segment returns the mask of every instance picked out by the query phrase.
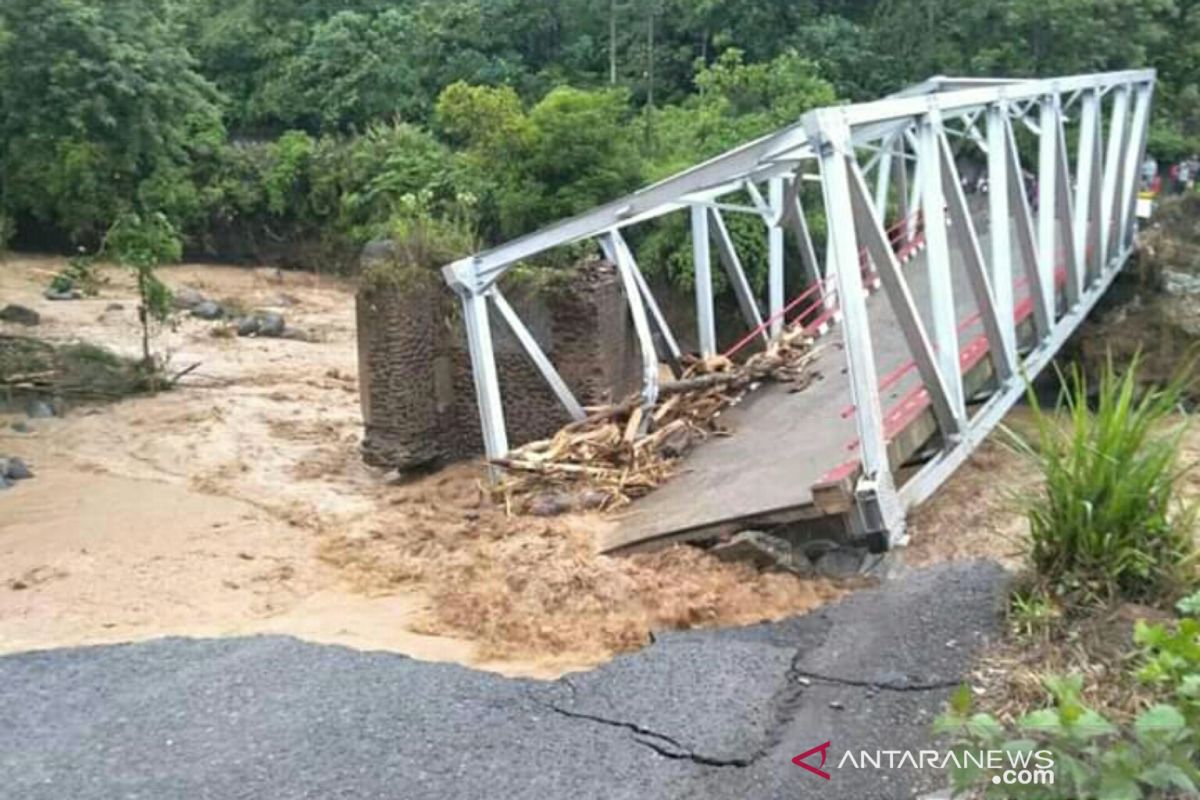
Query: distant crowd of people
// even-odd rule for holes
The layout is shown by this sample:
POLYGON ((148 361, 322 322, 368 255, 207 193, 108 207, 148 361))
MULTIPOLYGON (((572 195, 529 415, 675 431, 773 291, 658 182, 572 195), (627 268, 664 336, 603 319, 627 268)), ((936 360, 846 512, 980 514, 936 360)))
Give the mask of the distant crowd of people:
POLYGON ((1170 194, 1181 194, 1194 190, 1197 178, 1200 174, 1200 156, 1192 155, 1191 157, 1170 164, 1166 171, 1165 180, 1159 164, 1153 157, 1147 157, 1142 166, 1141 179, 1141 190, 1158 195, 1164 192, 1170 194))

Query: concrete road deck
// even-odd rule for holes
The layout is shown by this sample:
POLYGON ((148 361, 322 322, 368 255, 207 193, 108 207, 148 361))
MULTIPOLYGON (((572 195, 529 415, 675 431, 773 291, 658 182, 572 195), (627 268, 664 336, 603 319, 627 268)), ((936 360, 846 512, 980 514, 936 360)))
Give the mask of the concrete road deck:
MULTIPOLYGON (((604 551, 630 550, 674 540, 705 538, 751 527, 822 517, 813 500, 812 486, 834 469, 856 458, 856 432, 839 326, 835 326, 815 343, 823 350, 812 367, 820 378, 801 392, 780 384, 764 384, 722 417, 733 435, 711 438, 686 458, 680 473, 657 491, 635 502, 599 544, 604 551)), ((899 437, 908 425, 920 423, 900 407, 920 386, 919 374, 910 365, 911 355, 884 291, 872 292, 868 304, 882 402, 891 435, 899 437)), ((983 334, 977 307, 953 234, 950 242, 960 349, 983 334)), ((932 331, 927 261, 923 249, 902 267, 927 331, 932 331)), ((1030 295, 1017 254, 1013 292, 1018 304, 1030 295)), ((978 232, 985 259, 990 240, 985 224, 978 232)))

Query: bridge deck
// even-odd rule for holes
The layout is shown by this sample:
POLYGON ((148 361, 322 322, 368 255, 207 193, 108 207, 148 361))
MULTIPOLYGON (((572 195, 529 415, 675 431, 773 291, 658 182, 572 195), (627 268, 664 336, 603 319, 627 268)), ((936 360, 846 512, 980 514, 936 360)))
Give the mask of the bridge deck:
MULTIPOLYGON (((654 493, 635 502, 599 544, 604 551, 627 550, 671 540, 708 537, 751 527, 818 518, 824 515, 814 504, 812 487, 837 468, 856 458, 856 435, 839 326, 835 326, 816 342, 823 349, 813 366, 820 379, 801 392, 791 391, 787 385, 766 383, 723 417, 733 435, 712 438, 687 457, 679 474, 654 493)), ((921 402, 920 381, 898 323, 883 291, 874 291, 867 301, 893 468, 911 456, 932 432, 931 417, 921 402)), ((951 255, 962 361, 968 369, 979 362, 986 346, 974 298, 952 236, 951 255)), ((926 256, 922 250, 902 268, 927 330, 932 329, 926 256)), ((1014 294, 1020 319, 1028 316, 1031 308, 1022 269, 1014 271, 1014 294)), ((988 232, 980 230, 980 244, 987 253, 988 232)))

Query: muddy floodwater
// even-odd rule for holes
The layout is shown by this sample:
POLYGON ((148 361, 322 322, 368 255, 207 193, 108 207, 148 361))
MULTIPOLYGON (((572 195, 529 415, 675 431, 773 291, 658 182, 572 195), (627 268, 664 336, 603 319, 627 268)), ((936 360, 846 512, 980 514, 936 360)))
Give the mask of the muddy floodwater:
MULTIPOLYGON (((222 335, 223 324, 182 316, 154 340, 176 370, 198 363, 176 390, 102 405, 69 407, 61 417, 29 420, 19 407, 0 414, 0 455, 24 457, 37 476, 0 493, 0 652, 145 639, 167 635, 208 636, 267 632, 469 664, 512 674, 548 676, 601 663, 615 653, 642 646, 656 629, 756 622, 806 610, 841 595, 841 586, 719 562, 692 547, 627 559, 596 556, 592 535, 609 522, 597 518, 513 519, 489 504, 472 463, 401 486, 361 462, 352 283, 328 276, 226 266, 186 265, 162 269, 164 281, 243 308, 278 310, 308 341, 222 335)), ((0 265, 0 304, 19 303, 39 311, 43 322, 30 328, 0 322, 0 333, 100 344, 133 357, 140 341, 132 282, 121 270, 107 267, 100 295, 69 302, 47 302, 41 293, 62 259, 11 257, 0 265)))

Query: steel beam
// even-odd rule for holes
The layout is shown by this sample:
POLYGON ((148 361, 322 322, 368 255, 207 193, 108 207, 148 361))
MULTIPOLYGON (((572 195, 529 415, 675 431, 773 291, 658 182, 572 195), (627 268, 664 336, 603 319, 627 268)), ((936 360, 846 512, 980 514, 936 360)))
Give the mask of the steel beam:
POLYGON ((793 212, 790 217, 799 246, 801 264, 810 286, 822 282, 822 276, 811 235, 800 196, 797 192, 793 199, 793 212))
POLYGON ((1127 156, 1124 201, 1121 232, 1123 248, 1132 246, 1137 226, 1136 204, 1141 163, 1143 161, 1148 133, 1150 107, 1154 86, 1152 82, 1137 85, 1127 156))
POLYGON ((883 221, 886 228, 890 182, 892 175, 893 149, 895 145, 889 143, 881 152, 877 168, 876 184, 874 200, 874 206, 877 216, 883 221))
POLYGON ((919 165, 921 172, 921 193, 926 243, 926 262, 932 314, 932 329, 940 371, 946 383, 950 405, 955 416, 964 425, 966 416, 962 375, 959 362, 959 349, 957 323, 946 221, 939 140, 942 134, 940 117, 934 112, 923 118, 918 125, 919 165))
POLYGON ((1084 282, 1084 265, 1081 250, 1076 249, 1074 212, 1071 194, 1071 181, 1064 125, 1058 96, 1053 99, 1056 132, 1055 139, 1055 174, 1058 187, 1056 195, 1056 214, 1060 229, 1066 276, 1065 283, 1065 292, 1068 308, 1075 305, 1079 300, 1084 282))
POLYGON ((493 287, 488 294, 493 304, 546 382, 572 419, 578 421, 586 419, 586 413, 556 369, 540 347, 531 333, 497 287, 493 287))
POLYGON ((620 233, 614 230, 607 234, 604 247, 617 267, 630 311, 639 345, 642 367, 642 399, 644 408, 652 406, 657 402, 659 385, 658 362, 641 290, 636 275, 639 271, 632 254, 620 233))
POLYGON ((877 266, 880 280, 930 399, 934 414, 940 428, 948 437, 961 433, 963 421, 955 414, 949 395, 949 389, 939 369, 935 353, 905 278, 879 218, 870 205, 863 176, 852 162, 849 169, 850 191, 857 231, 864 241, 871 258, 877 266))
POLYGON ((694 205, 690 211, 693 251, 694 281, 698 335, 698 342, 702 358, 709 358, 717 353, 710 243, 709 218, 706 208, 694 205))
POLYGON ((870 480, 884 478, 890 486, 890 475, 874 351, 859 264, 859 255, 848 176, 847 159, 851 144, 848 130, 839 114, 831 110, 821 110, 804 115, 812 139, 821 143, 820 157, 827 216, 834 253, 834 274, 842 316, 842 330, 864 475, 870 480))
POLYGON ((1014 313, 1011 220, 1010 221, 1008 153, 1006 137, 1007 109, 1004 100, 989 108, 987 115, 988 161, 988 195, 992 285, 996 309, 1005 343, 1005 352, 1016 353, 1016 331, 1014 313))
POLYGON ((490 460, 501 458, 507 454, 509 449, 505 424, 503 407, 495 358, 486 297, 465 287, 456 286, 461 301, 477 403, 479 411, 486 456, 490 460))
POLYGON ((1038 272, 1043 294, 1050 299, 1051 321, 1056 315, 1056 287, 1055 276, 1057 257, 1057 180, 1058 176, 1057 163, 1058 154, 1057 137, 1057 108, 1051 96, 1040 100, 1039 130, 1038 185, 1038 272))
MULTIPOLYGON (((970 455, 971 453, 1002 420, 1015 403, 1025 396, 1027 390, 1024 384, 1015 384, 993 396, 977 413, 967 434, 957 445, 939 454, 903 485, 899 492, 905 508, 911 509, 928 499, 970 455)), ((1103 270, 1095 283, 1084 292, 1080 302, 1060 319, 1050 337, 1031 353, 1022 364, 1022 373, 1031 381, 1052 361, 1064 343, 1083 321, 1109 286, 1132 251, 1127 249, 1103 270)))
POLYGON ((1010 118, 1005 120, 1006 156, 1010 205, 1014 212, 1014 228, 1027 283, 1033 298, 1035 331, 1039 340, 1044 340, 1050 335, 1054 316, 1052 305, 1054 295, 1046 293, 1040 277, 1038 249, 1035 243, 1033 226, 1015 139, 1010 118))
POLYGON ((937 137, 942 160, 942 181, 951 223, 962 259, 962 267, 968 276, 997 377, 1003 385, 1016 376, 1015 351, 1009 348, 1003 329, 1004 325, 999 317, 975 227, 962 187, 949 143, 944 134, 937 137))
MULTIPOLYGON (((784 323, 782 311, 784 306, 785 282, 784 229, 768 219, 768 316, 771 320, 770 333, 772 338, 776 337, 782 332, 784 323)), ((770 209, 782 220, 784 208, 784 179, 780 177, 771 179, 768 185, 770 209)))
POLYGON ((1120 191, 1123 157, 1126 147, 1126 134, 1130 91, 1128 86, 1121 85, 1114 90, 1111 110, 1102 188, 1102 228, 1101 232, 1102 262, 1107 264, 1109 252, 1118 252, 1116 231, 1120 224, 1120 191))
MULTIPOLYGON (((632 271, 634 280, 649 316, 649 320, 658 336, 661 344, 660 355, 667 363, 675 376, 679 377, 683 371, 681 359, 682 355, 676 340, 666 321, 664 316, 640 269, 636 268, 636 262, 632 271)), ((606 234, 598 237, 597 242, 608 261, 619 268, 617 261, 617 253, 613 245, 613 239, 606 234)), ((629 250, 629 256, 632 261, 632 254, 629 250)))
MULTIPOLYGON (((758 303, 751 288, 731 237, 721 214, 717 209, 708 208, 710 229, 716 232, 718 256, 729 280, 744 319, 751 330, 761 329, 763 321, 758 303)), ((769 338, 765 330, 761 333, 764 343, 769 338)))
POLYGON ((898 137, 895 145, 901 157, 894 160, 894 166, 897 203, 897 219, 904 222, 904 240, 906 244, 911 238, 908 221, 910 217, 912 207, 909 202, 908 185, 908 165, 905 150, 905 141, 903 137, 898 137))
POLYGON ((1094 88, 1083 93, 1080 99, 1080 124, 1077 160, 1077 181, 1074 226, 1074 241, 1076 253, 1080 263, 1080 286, 1087 287, 1099 272, 1100 260, 1098 229, 1100 221, 1099 206, 1100 192, 1099 177, 1100 129, 1100 92, 1094 88))

